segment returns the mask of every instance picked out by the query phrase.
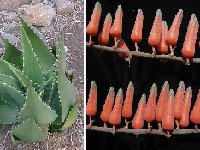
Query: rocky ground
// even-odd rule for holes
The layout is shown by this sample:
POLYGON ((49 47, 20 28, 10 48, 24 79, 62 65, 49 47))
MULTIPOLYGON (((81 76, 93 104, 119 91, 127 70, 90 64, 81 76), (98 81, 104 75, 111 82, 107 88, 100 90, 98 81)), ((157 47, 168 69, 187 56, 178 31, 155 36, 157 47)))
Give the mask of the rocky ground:
MULTIPOLYGON (((0 125, 0 150, 9 149, 7 150, 13 149, 11 150, 19 149, 23 150, 30 149, 40 149, 44 150, 49 149, 66 149, 73 150, 77 149, 80 150, 84 148, 84 137, 83 139, 84 131, 84 105, 83 101, 84 97, 83 95, 84 83, 84 44, 84 4, 83 0, 76 0, 72 1, 64 0, 43 0, 45 1, 37 0, 28 1, 26 0, 13 0, 9 1, 5 0, 0 0, 1 4, 0 9, 0 30, 1 36, 8 38, 12 43, 20 47, 19 42, 19 33, 18 31, 20 26, 17 19, 16 11, 17 11, 25 15, 26 18, 40 30, 49 46, 51 45, 54 39, 58 42, 61 32, 65 32, 65 46, 68 64, 70 69, 74 70, 74 83, 79 92, 78 96, 78 100, 79 116, 76 122, 72 127, 60 134, 56 135, 49 135, 47 140, 43 142, 39 143, 32 144, 17 144, 12 141, 9 134, 12 126, 4 126, 0 125), (38 2, 44 2, 39 4, 38 2), (42 8, 44 5, 45 9, 42 8), (4 7, 1 5, 5 5, 4 7)), ((3 46, 0 39, 0 53, 2 52, 3 46)))

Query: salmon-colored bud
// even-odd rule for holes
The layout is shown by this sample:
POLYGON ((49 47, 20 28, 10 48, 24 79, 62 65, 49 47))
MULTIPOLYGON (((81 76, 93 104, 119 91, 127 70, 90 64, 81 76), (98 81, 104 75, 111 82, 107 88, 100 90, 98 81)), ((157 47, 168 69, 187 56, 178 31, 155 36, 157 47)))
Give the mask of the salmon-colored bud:
POLYGON ((121 122, 121 114, 122 108, 123 98, 123 94, 122 89, 119 89, 119 90, 115 99, 115 104, 113 109, 109 117, 109 123, 110 123, 114 126, 119 125, 121 122))
POLYGON ((154 83, 151 88, 150 93, 147 104, 145 110, 144 115, 144 119, 149 123, 153 122, 155 120, 156 106, 157 89, 157 87, 155 83, 154 83))
POLYGON ((152 26, 150 34, 148 39, 148 43, 151 47, 155 47, 158 46, 158 45, 160 41, 161 34, 162 28, 162 13, 160 9, 158 9, 156 13, 156 15, 155 19, 153 23, 153 26, 152 26))
POLYGON ((174 91, 172 90, 170 90, 168 100, 166 105, 164 114, 162 120, 162 129, 164 130, 169 130, 167 131, 172 130, 174 129, 174 91))
POLYGON ((200 116, 199 118, 200 110, 200 91, 199 89, 199 93, 198 93, 196 101, 192 111, 190 117, 191 122, 195 124, 200 124, 200 116))
POLYGON ((107 45, 109 42, 109 33, 112 23, 112 17, 110 13, 109 12, 105 19, 102 31, 101 32, 98 37, 98 42, 103 45, 107 45))
POLYGON ((185 95, 183 109, 183 113, 181 119, 179 123, 179 126, 182 128, 186 128, 189 124, 189 116, 191 104, 192 92, 191 86, 190 88, 189 86, 186 90, 185 95))
MULTIPOLYGON (((129 49, 126 44, 124 40, 122 39, 117 39, 119 40, 117 48, 118 48, 122 50, 129 50, 129 49)), ((128 56, 126 54, 122 53, 118 53, 118 56, 122 58, 127 58, 128 56)))
POLYGON ((96 115, 97 111, 97 86, 95 82, 96 81, 92 81, 91 83, 90 94, 89 92, 89 97, 86 108, 86 114, 91 117, 96 115))
POLYGON ((112 37, 120 38, 122 33, 122 24, 123 12, 121 6, 122 5, 119 5, 117 10, 116 10, 114 23, 113 24, 110 30, 110 33, 112 37))
POLYGON ((179 121, 181 119, 183 111, 184 96, 185 92, 185 85, 183 81, 182 80, 179 84, 179 86, 176 93, 175 97, 174 112, 174 116, 175 120, 179 121))
POLYGON ((95 9, 94 7, 93 12, 91 16, 91 19, 86 29, 86 33, 92 36, 96 36, 98 32, 99 22, 100 22, 101 14, 102 10, 101 5, 98 1, 95 5, 95 9))
POLYGON ((132 127, 136 129, 142 129, 144 125, 144 113, 146 102, 146 96, 147 95, 143 94, 138 104, 138 107, 134 117, 132 121, 132 127))
POLYGON ((132 32, 131 37, 132 41, 138 43, 142 40, 142 36, 143 24, 144 17, 143 13, 141 9, 138 9, 138 12, 135 22, 132 32))
POLYGON ((127 118, 133 117, 132 116, 132 109, 133 101, 134 89, 133 84, 130 80, 128 87, 127 86, 126 97, 123 105, 122 112, 122 117, 127 118))
POLYGON ((195 52, 195 47, 197 36, 199 26, 196 15, 193 14, 191 17, 187 30, 187 32, 185 38, 185 39, 182 50, 182 55, 184 58, 188 58, 189 59, 193 57, 195 52))
POLYGON ((104 105, 103 106, 103 110, 100 117, 104 123, 109 122, 109 117, 112 111, 114 103, 114 96, 115 98, 114 88, 112 87, 110 87, 109 92, 105 101, 104 105))
POLYGON ((157 50, 162 54, 168 54, 168 46, 165 41, 166 39, 167 34, 168 30, 168 27, 166 21, 163 21, 162 24, 162 26, 161 39, 158 45, 157 50))
POLYGON ((178 40, 179 34, 179 29, 182 21, 183 15, 183 10, 181 9, 179 9, 179 13, 178 11, 177 15, 175 15, 174 20, 167 34, 166 41, 167 45, 172 45, 172 46, 176 45, 178 40))
POLYGON ((162 87, 162 89, 157 103, 156 110, 156 121, 160 123, 162 122, 163 115, 165 110, 165 106, 168 98, 169 89, 169 85, 167 81, 166 81, 162 87))

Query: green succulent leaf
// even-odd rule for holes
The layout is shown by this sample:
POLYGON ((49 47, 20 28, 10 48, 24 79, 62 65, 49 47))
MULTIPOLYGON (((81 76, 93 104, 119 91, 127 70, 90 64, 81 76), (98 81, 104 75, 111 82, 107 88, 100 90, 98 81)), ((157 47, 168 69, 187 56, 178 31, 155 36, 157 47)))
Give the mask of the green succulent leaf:
POLYGON ((46 79, 49 79, 53 77, 51 76, 56 76, 56 72, 57 68, 55 63, 54 65, 50 66, 52 67, 50 68, 45 76, 46 79))
POLYGON ((22 43, 23 55, 23 73, 26 75, 36 83, 40 84, 44 81, 44 77, 42 73, 42 70, 38 62, 38 60, 34 52, 31 44, 27 36, 23 27, 21 27, 20 30, 21 39, 22 43))
POLYGON ((28 142, 34 142, 41 141, 45 140, 45 136, 41 129, 38 125, 34 119, 35 118, 28 118, 17 127, 12 131, 12 135, 15 140, 22 140, 28 142))
POLYGON ((14 65, 20 69, 22 69, 23 64, 22 57, 22 52, 20 51, 6 39, 3 40, 5 50, 3 51, 5 51, 3 55, 3 59, 10 63, 14 64, 14 65))
POLYGON ((54 81, 51 91, 50 96, 50 106, 58 115, 58 116, 54 122, 51 124, 55 124, 53 125, 57 124, 61 125, 62 123, 62 106, 61 101, 59 97, 58 88, 56 81, 54 81))
POLYGON ((8 75, 2 74, 0 74, 0 81, 4 83, 6 83, 11 86, 13 86, 16 90, 20 91, 21 90, 19 86, 19 85, 14 77, 8 75))
POLYGON ((17 107, 12 107, 7 104, 4 102, 0 100, 0 115, 1 113, 0 118, 0 124, 10 124, 15 123, 17 122, 17 118, 19 111, 17 107))
POLYGON ((47 84, 43 83, 46 85, 38 87, 41 89, 38 91, 42 92, 41 99, 42 97, 43 102, 44 102, 49 105, 50 101, 50 96, 51 88, 52 88, 55 77, 53 77, 49 79, 48 82, 45 83, 47 84))
POLYGON ((62 64, 60 63, 59 62, 58 69, 57 81, 58 87, 58 91, 60 96, 62 107, 62 119, 63 123, 68 114, 69 108, 75 103, 76 99, 76 91, 74 86, 73 85, 68 79, 65 75, 65 73, 63 69, 62 68, 62 64))
POLYGON ((0 99, 4 100, 5 102, 11 106, 15 107, 19 107, 23 106, 23 105, 25 102, 25 98, 23 94, 19 91, 18 91, 13 87, 9 85, 6 83, 0 82, 0 99))
POLYGON ((21 17, 20 16, 20 21, 26 33, 34 51, 38 59, 39 63, 42 68, 43 73, 46 74, 49 68, 54 64, 56 60, 52 53, 50 51, 47 46, 44 42, 39 35, 38 31, 34 28, 33 27, 32 25, 28 25, 26 21, 21 17))
POLYGON ((66 119, 62 128, 62 129, 66 129, 70 127, 71 125, 75 123, 78 116, 78 109, 76 105, 74 105, 69 112, 69 113, 66 119))
POLYGON ((43 102, 39 95, 37 94, 32 86, 32 82, 30 82, 27 92, 27 95, 26 102, 21 112, 20 111, 19 122, 21 122, 26 119, 30 117, 33 117, 38 124, 41 125, 47 125, 51 123, 57 118, 57 114, 47 105, 43 102))
POLYGON ((40 92, 41 91, 49 85, 49 84, 52 85, 52 82, 55 78, 55 76, 52 76, 51 78, 45 81, 42 81, 44 82, 40 85, 38 85, 38 91, 40 92))
POLYGON ((64 45, 64 34, 62 34, 61 37, 60 43, 58 49, 58 62, 61 62, 62 64, 62 68, 67 74, 67 72, 68 68, 67 70, 68 66, 67 68, 66 57, 64 45))
POLYGON ((13 74, 14 72, 14 76, 19 80, 23 87, 27 88, 29 83, 29 81, 30 79, 24 74, 19 70, 12 65, 6 62, 8 66, 8 67, 12 72, 13 74))
POLYGON ((0 59, 0 74, 3 74, 15 77, 15 74, 13 72, 9 67, 8 63, 4 60, 0 59))
POLYGON ((54 44, 49 51, 48 47, 40 34, 33 26, 28 24, 21 16, 19 16, 21 25, 20 31, 21 45, 22 50, 20 51, 7 40, 3 40, 5 49, 5 52, 2 59, 0 59, 0 124, 7 124, 18 123, 18 125, 12 132, 12 136, 15 141, 20 141, 35 142, 44 140, 48 132, 57 132, 67 128, 76 121, 78 114, 78 110, 75 103, 76 99, 76 89, 72 83, 70 75, 73 73, 68 72, 64 43, 64 34, 62 34, 59 45, 54 44))

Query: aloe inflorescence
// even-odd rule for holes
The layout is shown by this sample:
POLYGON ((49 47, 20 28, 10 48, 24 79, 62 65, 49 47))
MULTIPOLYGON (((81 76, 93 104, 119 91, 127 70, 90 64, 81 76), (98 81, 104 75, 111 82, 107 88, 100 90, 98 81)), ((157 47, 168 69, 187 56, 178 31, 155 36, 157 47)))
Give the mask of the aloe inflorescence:
POLYGON ((78 115, 78 110, 75 103, 76 99, 76 90, 68 73, 67 66, 66 57, 64 49, 64 34, 62 34, 61 39, 58 45, 54 45, 52 51, 50 51, 36 29, 25 21, 25 19, 20 16, 20 26, 21 50, 19 50, 7 40, 3 39, 5 51, 0 62, 0 124, 14 124, 11 134, 15 141, 20 141, 35 142, 45 140, 46 136, 49 132, 57 132, 67 128, 74 123, 78 115))

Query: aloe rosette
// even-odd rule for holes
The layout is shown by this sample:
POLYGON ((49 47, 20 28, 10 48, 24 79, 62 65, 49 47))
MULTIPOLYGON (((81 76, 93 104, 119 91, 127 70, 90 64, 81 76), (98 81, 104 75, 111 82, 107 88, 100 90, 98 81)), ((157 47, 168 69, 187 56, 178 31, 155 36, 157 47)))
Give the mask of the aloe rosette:
POLYGON ((35 142, 45 140, 46 136, 48 132, 57 132, 67 128, 75 122, 78 115, 78 110, 76 104, 76 90, 68 74, 65 51, 64 50, 64 35, 62 34, 59 45, 54 45, 51 52, 39 33, 35 28, 25 21, 23 17, 19 16, 21 25, 20 30, 21 50, 19 50, 7 40, 3 38, 4 46, 4 53, 0 62, 0 124, 14 124, 11 134, 15 141, 35 142))

